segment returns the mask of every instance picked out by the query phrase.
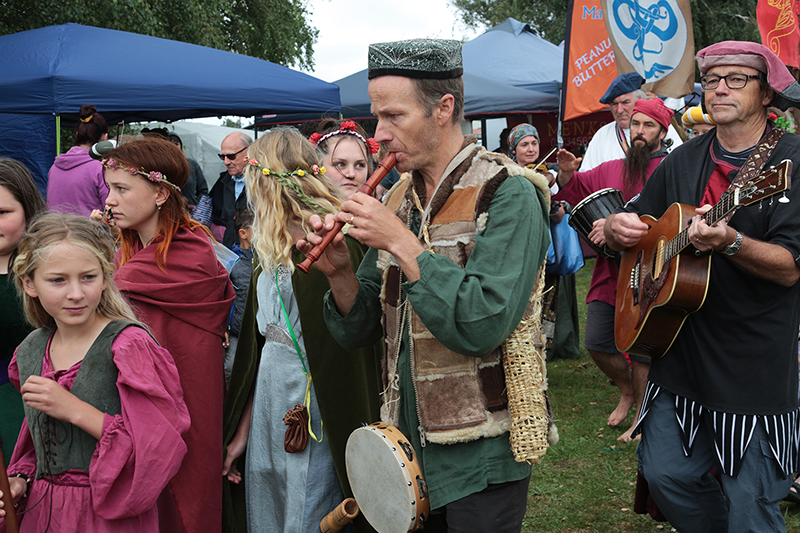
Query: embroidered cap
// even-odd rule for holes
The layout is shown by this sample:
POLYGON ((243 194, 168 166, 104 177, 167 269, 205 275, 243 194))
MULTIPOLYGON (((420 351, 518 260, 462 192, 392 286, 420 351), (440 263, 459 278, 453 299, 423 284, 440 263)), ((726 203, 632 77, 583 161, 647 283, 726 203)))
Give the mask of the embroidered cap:
POLYGON ((753 68, 767 75, 767 83, 775 93, 771 105, 783 110, 800 105, 800 86, 777 55, 764 45, 752 42, 736 41, 725 41, 708 46, 697 53, 696 58, 701 75, 704 76, 708 70, 715 66, 744 66, 753 68))
POLYGON ((463 73, 462 50, 462 42, 454 40, 428 39, 424 38, 373 44, 368 47, 368 79, 386 75, 395 75, 413 78, 434 79, 447 79, 460 77, 463 73))
POLYGON ((598 100, 603 104, 610 105, 617 97, 634 91, 641 88, 645 80, 637 72, 631 72, 619 76, 613 81, 604 95, 598 100))
POLYGON ((653 119, 661 125, 666 130, 668 129, 673 115, 673 111, 665 106, 663 102, 658 97, 650 100, 644 99, 638 99, 635 103, 632 116, 638 113, 642 113, 653 119))

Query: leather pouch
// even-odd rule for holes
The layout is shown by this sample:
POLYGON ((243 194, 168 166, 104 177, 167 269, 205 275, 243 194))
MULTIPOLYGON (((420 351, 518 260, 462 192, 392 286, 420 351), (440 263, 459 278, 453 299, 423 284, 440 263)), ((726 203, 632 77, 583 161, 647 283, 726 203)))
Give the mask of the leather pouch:
POLYGON ((296 404, 293 408, 289 410, 283 418, 284 424, 288 426, 285 435, 284 448, 287 453, 297 453, 303 451, 306 447, 309 439, 308 424, 309 420, 307 411, 305 406, 301 404, 296 404))

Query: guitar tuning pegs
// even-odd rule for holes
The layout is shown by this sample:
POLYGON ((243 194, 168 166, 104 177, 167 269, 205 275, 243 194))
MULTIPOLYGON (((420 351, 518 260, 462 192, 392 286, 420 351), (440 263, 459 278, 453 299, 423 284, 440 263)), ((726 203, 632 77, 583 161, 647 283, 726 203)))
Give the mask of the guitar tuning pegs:
POLYGON ((771 197, 770 198, 769 206, 771 207, 773 204, 773 199, 775 198, 771 197))
POLYGON ((762 210, 763 199, 761 200, 759 200, 758 210, 759 214, 762 210))
POLYGON ((790 203, 790 199, 786 196, 785 190, 781 196, 782 197, 778 199, 779 203, 785 204, 790 203))

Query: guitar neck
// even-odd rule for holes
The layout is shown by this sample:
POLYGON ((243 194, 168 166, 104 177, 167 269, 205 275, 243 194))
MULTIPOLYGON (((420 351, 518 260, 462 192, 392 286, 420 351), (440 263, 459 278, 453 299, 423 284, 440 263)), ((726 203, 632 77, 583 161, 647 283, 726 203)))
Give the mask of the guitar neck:
MULTIPOLYGON (((737 190, 726 190, 723 194, 719 202, 712 207, 709 211, 702 216, 703 220, 711 227, 722 220, 730 213, 736 210, 739 206, 736 202, 735 194, 737 190)), ((663 262, 667 263, 690 245, 688 236, 689 228, 687 227, 665 244, 663 262)))
MULTIPOLYGON (((710 226, 715 225, 742 205, 750 205, 779 193, 784 192, 790 188, 791 181, 792 161, 787 159, 758 176, 748 181, 743 186, 736 186, 726 190, 722 195, 719 202, 703 215, 703 220, 710 226)), ((671 260, 689 246, 688 227, 682 230, 664 245, 661 258, 664 265, 671 260)), ((783 198, 778 201, 784 203, 788 202, 788 198, 783 198)))

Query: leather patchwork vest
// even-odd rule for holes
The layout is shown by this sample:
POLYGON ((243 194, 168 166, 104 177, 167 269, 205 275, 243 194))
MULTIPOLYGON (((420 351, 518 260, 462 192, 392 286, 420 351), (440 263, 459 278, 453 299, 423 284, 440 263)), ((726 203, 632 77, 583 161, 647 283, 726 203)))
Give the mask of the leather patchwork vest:
MULTIPOLYGON (((448 349, 434 337, 401 293, 402 273, 389 252, 379 251, 378 266, 382 273, 383 324, 386 352, 383 362, 384 389, 381 416, 384 421, 397 425, 399 400, 399 378, 397 371, 400 345, 404 331, 408 332, 411 371, 417 402, 417 410, 422 438, 438 444, 448 444, 498 436, 509 430, 510 422, 500 346, 483 357, 466 356, 448 349)), ((429 220, 428 233, 432 251, 445 257, 464 269, 474 247, 476 236, 486 228, 488 207, 498 187, 510 176, 524 176, 540 188, 549 202, 549 190, 545 176, 515 165, 508 159, 470 143, 451 162, 425 210, 429 220)), ((411 212, 417 209, 413 190, 426 191, 420 176, 412 174, 412 178, 404 178, 389 192, 385 204, 410 228, 411 212)), ((533 310, 528 305, 524 318, 533 310)))

